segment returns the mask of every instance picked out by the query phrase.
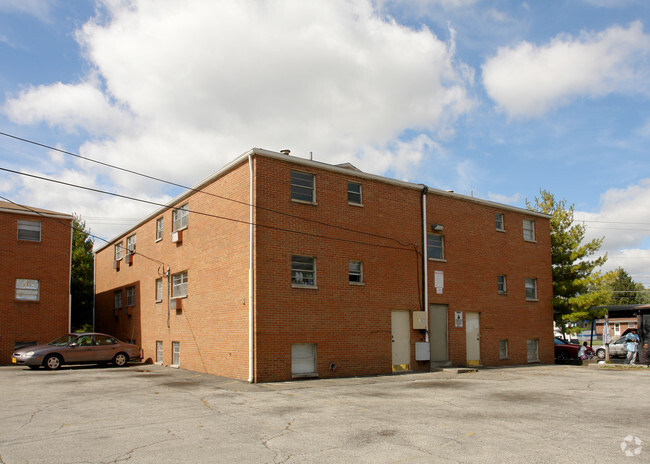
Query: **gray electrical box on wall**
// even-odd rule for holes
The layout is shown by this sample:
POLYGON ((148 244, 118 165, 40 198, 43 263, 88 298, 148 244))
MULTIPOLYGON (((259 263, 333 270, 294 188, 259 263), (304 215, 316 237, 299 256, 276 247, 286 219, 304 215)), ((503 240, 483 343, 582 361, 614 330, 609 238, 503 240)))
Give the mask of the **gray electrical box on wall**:
POLYGON ((426 322, 427 313, 424 311, 414 311, 412 312, 413 320, 413 329, 426 329, 427 327, 427 320, 426 322))
POLYGON ((415 357, 416 361, 430 361, 430 342, 415 342, 415 357))

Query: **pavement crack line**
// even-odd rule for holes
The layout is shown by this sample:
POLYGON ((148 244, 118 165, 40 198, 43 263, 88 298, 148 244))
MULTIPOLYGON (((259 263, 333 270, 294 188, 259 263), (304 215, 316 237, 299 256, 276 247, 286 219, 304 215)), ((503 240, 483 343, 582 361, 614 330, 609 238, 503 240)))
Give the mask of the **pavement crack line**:
POLYGON ((269 438, 261 441, 262 444, 265 448, 274 453, 273 461, 277 464, 285 462, 293 456, 288 452, 286 457, 280 461, 276 461, 281 452, 272 448, 269 444, 272 441, 278 438, 280 438, 294 432, 291 428, 293 425, 296 419, 292 418, 286 425, 283 432, 269 438))
POLYGON ((161 443, 169 441, 176 439, 179 439, 178 436, 172 433, 173 438, 166 439, 147 444, 137 447, 133 448, 130 450, 117 456, 116 458, 111 461, 102 461, 105 462, 111 462, 117 464, 122 462, 126 462, 132 459, 134 453, 143 449, 160 444, 161 443))

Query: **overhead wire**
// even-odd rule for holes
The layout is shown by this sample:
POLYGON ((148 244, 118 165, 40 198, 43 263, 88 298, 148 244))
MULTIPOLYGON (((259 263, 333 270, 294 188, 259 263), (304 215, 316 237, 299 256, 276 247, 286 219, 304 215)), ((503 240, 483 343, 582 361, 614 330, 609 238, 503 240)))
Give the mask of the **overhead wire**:
MULTIPOLYGON (((338 229, 357 233, 393 241, 399 244, 403 247, 413 246, 413 243, 404 244, 399 240, 395 238, 358 230, 313 219, 257 205, 251 205, 250 203, 187 186, 179 183, 118 166, 74 153, 31 140, 0 131, 0 135, 37 146, 62 153, 63 154, 94 163, 113 169, 177 187, 196 193, 207 195, 246 206, 266 211, 300 220, 338 229)), ((168 205, 160 205, 166 207, 168 205)))
MULTIPOLYGON (((360 241, 338 237, 329 236, 280 227, 257 223, 239 219, 231 218, 196 210, 187 209, 188 213, 249 225, 253 225, 259 227, 313 237, 374 247, 393 249, 403 251, 410 251, 409 245, 405 245, 400 243, 401 247, 360 241)), ((167 207, 171 209, 178 210, 179 208, 173 207, 157 202, 99 189, 80 185, 23 172, 18 171, 2 167, 0 167, 0 171, 10 172, 11 173, 57 184, 111 196, 161 207, 167 207)), ((381 237, 392 240, 397 240, 389 237, 381 237)), ((415 249, 416 253, 420 254, 419 250, 415 249)), ((356 232, 360 234, 365 234, 362 232, 356 232)))

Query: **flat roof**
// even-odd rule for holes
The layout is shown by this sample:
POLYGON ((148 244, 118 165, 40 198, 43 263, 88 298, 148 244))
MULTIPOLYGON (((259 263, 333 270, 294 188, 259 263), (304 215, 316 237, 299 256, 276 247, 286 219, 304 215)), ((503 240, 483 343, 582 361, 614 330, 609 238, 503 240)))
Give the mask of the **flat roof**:
POLYGON ((428 194, 433 194, 455 198, 460 200, 473 202, 505 211, 511 211, 548 219, 552 216, 547 214, 468 196, 449 191, 432 188, 425 185, 408 182, 368 173, 362 171, 348 163, 334 165, 259 148, 252 148, 229 163, 219 170, 204 179, 150 214, 134 225, 112 239, 107 243, 98 248, 97 253, 147 222, 186 199, 199 190, 212 183, 232 170, 248 160, 248 156, 262 156, 310 167, 336 172, 342 174, 391 184, 421 191, 426 187, 428 194))

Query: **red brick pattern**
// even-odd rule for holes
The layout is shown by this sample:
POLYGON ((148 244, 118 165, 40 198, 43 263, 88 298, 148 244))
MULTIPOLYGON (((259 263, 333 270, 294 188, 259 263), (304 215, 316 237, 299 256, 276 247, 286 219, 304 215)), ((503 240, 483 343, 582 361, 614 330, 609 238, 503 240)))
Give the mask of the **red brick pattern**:
MULTIPOLYGON (((392 372, 391 310, 423 311, 421 190, 378 179, 359 178, 353 170, 339 171, 320 164, 298 165, 293 159, 254 155, 255 232, 254 237, 254 380, 258 382, 292 379, 291 346, 297 342, 317 345, 317 372, 320 377, 383 374, 392 372), (295 288, 291 282, 291 255, 313 256, 316 262, 317 288, 295 288), (290 199, 290 173, 292 169, 315 174, 316 204, 298 203, 290 199), (362 207, 347 204, 347 181, 362 183, 362 207), (348 280, 348 261, 363 261, 363 285, 351 285, 348 280)), ((97 328, 143 345, 145 359, 155 360, 156 340, 164 341, 164 364, 171 364, 172 341, 180 342, 182 368, 240 379, 248 379, 249 165, 245 161, 207 186, 204 191, 242 202, 238 203, 197 192, 177 204, 189 202, 189 225, 180 244, 171 243, 171 210, 161 214, 166 224, 162 242, 155 242, 156 217, 137 228, 137 252, 131 265, 121 262, 119 271, 113 270, 113 245, 97 253, 97 328), (188 295, 179 311, 167 310, 167 278, 162 303, 154 303, 155 281, 169 265, 173 273, 188 270, 188 295), (125 309, 113 311, 114 290, 121 289, 126 303, 126 287, 136 286, 136 304, 128 316, 125 309), (204 216, 201 211, 221 218, 204 216)), ((454 366, 466 365, 465 328, 454 328, 454 311, 479 312, 481 328, 481 360, 484 365, 525 364, 527 340, 539 340, 540 362, 553 362, 550 242, 548 219, 459 196, 430 192, 427 196, 427 224, 444 224, 445 260, 428 262, 430 304, 449 304, 449 356, 454 366), (536 243, 523 241, 523 218, 535 219, 536 243), (538 301, 525 300, 524 278, 537 278, 538 301), (435 293, 433 272, 443 270, 445 286, 442 294, 435 293), (506 232, 495 231, 494 212, 504 213, 506 232), (497 293, 497 275, 507 275, 507 295, 497 293), (508 340, 509 359, 499 359, 499 340, 508 340)), ((428 362, 415 361, 415 342, 424 340, 423 332, 411 329, 411 369, 429 370, 428 362)))
POLYGON ((15 342, 34 341, 40 343, 46 343, 68 332, 70 321, 70 296, 71 232, 72 220, 9 212, 0 212, 0 285, 0 364, 10 364, 15 342), (30 279, 39 280, 40 292, 38 301, 16 301, 16 279, 30 279), (41 221, 41 242, 18 240, 17 235, 18 220, 41 221))

